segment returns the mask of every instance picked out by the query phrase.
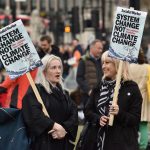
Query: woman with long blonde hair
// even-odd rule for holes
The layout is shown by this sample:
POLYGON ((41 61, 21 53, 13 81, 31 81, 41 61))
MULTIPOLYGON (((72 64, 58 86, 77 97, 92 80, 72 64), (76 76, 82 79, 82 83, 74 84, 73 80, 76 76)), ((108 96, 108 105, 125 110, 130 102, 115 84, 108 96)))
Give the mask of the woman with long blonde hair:
POLYGON ((37 87, 47 111, 50 117, 47 117, 44 113, 42 109, 42 105, 38 102, 32 89, 30 87, 23 100, 23 109, 22 107, 24 119, 28 129, 31 140, 31 149, 34 150, 73 150, 73 144, 69 141, 74 141, 76 137, 77 132, 78 122, 77 107, 70 98, 67 92, 63 88, 61 84, 62 74, 63 69, 62 66, 62 62, 60 58, 56 56, 52 55, 46 55, 42 60, 43 65, 42 68, 39 68, 37 77, 36 82, 39 84, 36 84, 37 87))
POLYGON ((85 116, 91 126, 95 126, 95 131, 93 128, 90 132, 90 127, 87 136, 86 134, 86 139, 84 143, 84 150, 138 150, 138 131, 137 129, 139 125, 140 121, 141 112, 142 98, 140 91, 137 84, 131 80, 131 78, 128 67, 129 66, 128 62, 123 62, 123 70, 120 85, 118 99, 118 104, 112 105, 114 90, 116 83, 116 78, 119 64, 119 60, 109 57, 108 50, 102 54, 102 68, 104 75, 102 80, 93 90, 90 96, 89 100, 85 109, 85 116), (109 117, 110 113, 114 115, 114 121, 113 126, 108 126, 109 117), (91 143, 92 142, 90 145, 87 143, 91 143))

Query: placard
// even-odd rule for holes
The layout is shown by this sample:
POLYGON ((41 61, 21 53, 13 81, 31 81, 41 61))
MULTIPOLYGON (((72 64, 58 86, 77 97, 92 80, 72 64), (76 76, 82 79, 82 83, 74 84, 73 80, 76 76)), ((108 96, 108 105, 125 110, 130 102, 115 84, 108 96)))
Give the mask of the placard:
POLYGON ((0 58, 5 68, 11 79, 12 79, 16 78, 42 65, 42 63, 32 42, 21 20, 19 20, 5 27, 0 30, 0 58))
POLYGON ((147 12, 144 12, 130 9, 119 7, 117 7, 117 12, 116 12, 114 24, 111 38, 110 42, 109 53, 110 56, 115 58, 130 62, 136 62, 137 60, 141 42, 146 16, 147 16, 147 12))

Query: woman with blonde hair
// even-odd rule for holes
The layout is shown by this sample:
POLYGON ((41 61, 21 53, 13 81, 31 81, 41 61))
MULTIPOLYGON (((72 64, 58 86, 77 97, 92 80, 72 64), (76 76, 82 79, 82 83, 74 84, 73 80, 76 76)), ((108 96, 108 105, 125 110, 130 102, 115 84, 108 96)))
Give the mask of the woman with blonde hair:
POLYGON ((87 137, 84 143, 84 150, 138 150, 138 133, 137 129, 140 121, 141 110, 142 98, 140 91, 136 83, 131 80, 130 74, 128 68, 129 65, 128 62, 123 62, 123 69, 119 91, 118 100, 118 104, 112 105, 112 101, 114 92, 114 88, 116 83, 116 78, 119 64, 119 60, 109 57, 108 50, 102 54, 102 68, 104 75, 102 81, 93 89, 88 102, 85 109, 85 116, 91 126, 95 126, 95 131, 93 128, 90 132, 90 127, 86 137, 87 137), (114 121, 113 126, 108 126, 109 117, 110 113, 114 115, 114 121), (89 145, 88 143, 93 143, 89 145))
POLYGON ((29 87, 28 91, 23 100, 23 108, 22 108, 24 119, 28 129, 31 140, 31 149, 34 150, 73 150, 73 144, 69 141, 74 141, 76 137, 78 122, 77 108, 70 98, 66 91, 62 87, 61 83, 63 67, 62 66, 62 62, 60 58, 56 56, 52 55, 46 55, 42 60, 43 65, 42 68, 39 68, 36 81, 36 85, 40 94, 44 104, 50 117, 48 117, 43 113, 42 109, 42 105, 38 102, 32 89, 29 87))

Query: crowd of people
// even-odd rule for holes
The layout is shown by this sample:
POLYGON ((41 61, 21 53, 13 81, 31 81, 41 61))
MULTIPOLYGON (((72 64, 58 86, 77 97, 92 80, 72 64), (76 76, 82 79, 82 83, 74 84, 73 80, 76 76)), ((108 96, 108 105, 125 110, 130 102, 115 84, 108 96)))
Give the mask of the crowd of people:
POLYGON ((84 117, 82 124, 84 126, 88 124, 88 130, 80 148, 78 147, 79 142, 77 142, 77 150, 91 150, 146 150, 148 143, 148 125, 150 121, 149 113, 150 109, 150 96, 148 90, 150 87, 150 75, 148 71, 150 67, 141 48, 139 53, 138 64, 130 64, 127 62, 123 62, 123 68, 119 90, 118 98, 118 102, 114 104, 112 103, 116 82, 116 78, 119 64, 119 60, 110 57, 102 40, 98 39, 93 40, 88 46, 88 49, 85 49, 78 39, 73 39, 72 43, 59 46, 52 44, 52 40, 49 35, 43 35, 36 46, 40 58, 43 64, 44 65, 30 72, 46 109, 48 116, 44 113, 42 104, 37 99, 30 84, 26 75, 21 76, 16 79, 12 80, 9 77, 5 72, 5 70, 1 64, 0 87, 0 107, 21 109, 23 113, 23 117, 31 140, 31 150, 73 150, 75 145, 73 144, 76 139, 78 125, 80 124, 78 111, 79 107, 83 111, 84 117), (112 127, 108 125, 110 115, 114 115, 114 122, 112 127))

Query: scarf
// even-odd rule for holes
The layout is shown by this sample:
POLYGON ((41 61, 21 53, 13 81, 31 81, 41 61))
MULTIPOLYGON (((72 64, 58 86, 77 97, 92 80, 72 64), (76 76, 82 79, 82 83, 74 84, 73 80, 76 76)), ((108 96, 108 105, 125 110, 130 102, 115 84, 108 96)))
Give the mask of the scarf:
POLYGON ((50 82, 50 87, 53 95, 58 99, 61 100, 65 100, 66 99, 64 90, 62 88, 60 84, 56 84, 58 85, 56 86, 55 87, 51 85, 51 84, 50 82))
MULTIPOLYGON (((110 81, 106 80, 102 80, 102 81, 100 89, 100 97, 97 104, 98 112, 99 110, 100 115, 105 116, 103 115, 108 116, 109 114, 109 105, 113 104, 112 103, 114 91, 115 83, 116 85, 116 80, 110 81)), ((97 146, 98 150, 103 150, 104 142, 105 138, 105 134, 107 126, 103 126, 105 127, 100 127, 100 128, 97 135, 97 146)))

